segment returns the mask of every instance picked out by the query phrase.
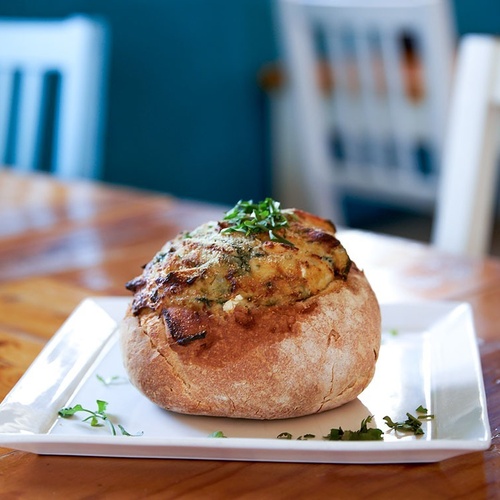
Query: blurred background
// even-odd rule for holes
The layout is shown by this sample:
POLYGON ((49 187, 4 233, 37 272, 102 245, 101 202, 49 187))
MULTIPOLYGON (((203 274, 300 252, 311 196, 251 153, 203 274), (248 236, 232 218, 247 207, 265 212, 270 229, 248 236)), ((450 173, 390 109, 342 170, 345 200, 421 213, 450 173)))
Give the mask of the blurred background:
POLYGON ((106 0, 52 0, 22 1, 0 0, 0 17, 57 18, 79 13, 101 16, 109 25, 111 37, 106 127, 102 176, 104 181, 169 192, 179 196, 232 204, 239 198, 260 198, 270 191, 270 171, 266 111, 266 96, 257 82, 261 66, 277 58, 270 0, 106 0))
MULTIPOLYGON (((185 0, 181 2, 168 0, 0 0, 0 17, 33 18, 61 18, 77 13, 99 16, 107 22, 110 29, 109 69, 102 181, 171 193, 178 196, 232 205, 240 198, 260 199, 277 192, 271 129, 272 102, 281 85, 279 68, 281 59, 272 0, 185 0)), ((498 34, 500 30, 500 2, 496 0, 454 0, 452 6, 457 34, 474 33, 498 34)), ((361 208, 359 217, 353 217, 353 225, 371 221, 361 208)))

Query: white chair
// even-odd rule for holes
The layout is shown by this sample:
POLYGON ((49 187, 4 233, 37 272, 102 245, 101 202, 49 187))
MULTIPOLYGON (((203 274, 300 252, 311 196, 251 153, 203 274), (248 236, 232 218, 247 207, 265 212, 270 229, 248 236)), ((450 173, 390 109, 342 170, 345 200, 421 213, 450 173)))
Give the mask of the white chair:
POLYGON ((443 156, 443 161, 432 240, 437 247, 449 252, 477 256, 481 256, 488 253, 495 210, 495 195, 498 184, 498 157, 500 138, 500 40, 490 36, 478 35, 468 35, 461 41, 458 59, 447 134, 443 156))
POLYGON ((455 38, 452 18, 447 0, 278 0, 278 25, 291 87, 291 101, 295 106, 294 126, 296 140, 300 157, 302 184, 308 190, 306 208, 333 219, 340 224, 345 223, 340 201, 345 193, 430 211, 435 201, 451 84, 455 38), (333 91, 327 95, 321 93, 315 80, 318 51, 326 59, 333 75, 333 91), (319 40, 322 51, 316 49, 319 40))
POLYGON ((26 171, 40 169, 48 170, 61 177, 99 177, 102 158, 102 137, 104 122, 108 32, 104 22, 83 16, 73 16, 63 20, 36 20, 0 19, 0 165, 10 162, 18 169, 26 171), (43 165, 42 151, 44 147, 49 165, 43 165), (52 102, 48 102, 50 89, 52 102), (50 141, 49 145, 43 143, 44 139, 50 141), (47 130, 51 123, 54 129, 47 130))

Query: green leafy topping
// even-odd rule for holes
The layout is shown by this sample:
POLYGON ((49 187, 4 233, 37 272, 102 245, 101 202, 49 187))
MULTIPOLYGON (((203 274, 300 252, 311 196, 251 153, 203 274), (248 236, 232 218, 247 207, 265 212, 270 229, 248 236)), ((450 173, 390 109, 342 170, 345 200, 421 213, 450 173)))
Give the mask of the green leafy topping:
POLYGON ((262 201, 254 204, 252 200, 246 201, 240 200, 235 206, 225 214, 224 221, 228 222, 229 226, 221 231, 227 233, 239 232, 248 236, 263 233, 268 233, 271 240, 292 246, 295 246, 290 242, 275 232, 288 226, 288 221, 280 209, 280 203, 269 197, 262 201))
MULTIPOLYGON (((117 435, 116 426, 120 430, 121 434, 127 436, 133 436, 129 433, 119 424, 115 425, 111 420, 106 412, 108 404, 106 401, 96 400, 98 410, 94 411, 84 408, 81 404, 77 404, 74 406, 60 409, 58 413, 62 418, 69 418, 80 412, 88 413, 90 415, 84 419, 83 422, 88 422, 93 427, 101 427, 107 424, 112 434, 113 435, 117 435)), ((142 435, 142 433, 139 433, 134 436, 142 435)))
POLYGON ((360 429, 355 431, 348 430, 344 431, 341 427, 337 428, 332 428, 327 436, 324 436, 325 439, 335 441, 339 440, 346 441, 360 441, 383 440, 383 431, 377 428, 368 428, 368 424, 373 420, 373 416, 369 416, 361 421, 360 429))
POLYGON ((279 439, 284 439, 291 440, 293 436, 292 435, 291 433, 287 432, 282 432, 276 437, 279 439))
POLYGON ((223 432, 219 430, 220 431, 215 431, 208 436, 208 437, 217 438, 225 438, 228 436, 225 436, 223 432))

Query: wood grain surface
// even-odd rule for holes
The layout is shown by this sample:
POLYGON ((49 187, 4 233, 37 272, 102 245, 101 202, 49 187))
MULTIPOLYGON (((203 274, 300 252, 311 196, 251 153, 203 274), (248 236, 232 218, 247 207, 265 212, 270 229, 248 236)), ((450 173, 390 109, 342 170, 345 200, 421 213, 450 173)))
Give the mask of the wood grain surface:
MULTIPOLYGON (((472 304, 478 336, 493 442, 488 451, 472 453, 434 464, 352 465, 240 462, 43 456, 0 448, 0 498, 131 498, 437 498, 500 498, 500 261, 494 259, 474 260, 440 254, 431 248, 414 242, 357 231, 340 231, 340 238, 355 261, 365 270, 380 300, 437 299, 465 300, 472 304)), ((165 241, 181 230, 193 228, 205 221, 219 218, 225 208, 150 193, 86 182, 63 183, 43 175, 20 175, 5 169, 0 172, 0 400, 4 398, 47 342, 83 298, 102 295, 128 295, 123 284, 136 274, 165 241)))

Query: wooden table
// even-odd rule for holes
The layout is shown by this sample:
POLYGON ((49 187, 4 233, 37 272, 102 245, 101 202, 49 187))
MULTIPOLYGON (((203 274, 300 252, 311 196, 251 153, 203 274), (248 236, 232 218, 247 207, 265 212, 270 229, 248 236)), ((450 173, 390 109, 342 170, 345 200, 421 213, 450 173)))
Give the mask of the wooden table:
MULTIPOLYGON (((438 463, 411 465, 349 465, 98 458, 42 456, 0 448, 0 498, 7 498, 200 498, 454 498, 500 498, 500 261, 491 259, 477 260, 441 255, 427 246, 402 240, 356 231, 342 231, 340 236, 354 259, 366 272, 381 300, 418 298, 465 300, 472 304, 476 319, 493 442, 489 450, 465 455, 438 463)), ((165 241, 182 229, 192 228, 206 220, 220 217, 223 208, 204 204, 182 201, 165 196, 83 182, 64 184, 45 176, 24 176, 5 170, 0 172, 0 401, 7 394, 53 334, 83 298, 101 295, 128 295, 123 286, 165 241)))

